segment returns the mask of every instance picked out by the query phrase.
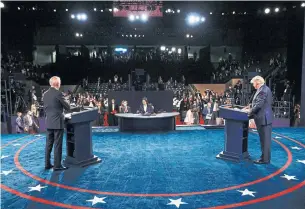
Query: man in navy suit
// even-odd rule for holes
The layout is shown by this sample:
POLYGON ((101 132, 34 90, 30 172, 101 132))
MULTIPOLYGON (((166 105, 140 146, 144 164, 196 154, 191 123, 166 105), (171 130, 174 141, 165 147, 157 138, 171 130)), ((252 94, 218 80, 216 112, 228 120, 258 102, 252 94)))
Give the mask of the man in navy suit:
POLYGON ((55 76, 51 77, 49 82, 51 87, 44 93, 43 98, 44 108, 46 116, 47 139, 46 143, 45 152, 45 169, 51 169, 53 166, 50 160, 53 144, 55 145, 54 150, 54 171, 59 170, 64 170, 68 168, 62 166, 61 162, 62 156, 62 146, 64 129, 65 125, 64 122, 65 118, 63 110, 70 110, 70 104, 59 90, 61 83, 60 77, 55 76))
POLYGON ((272 93, 269 87, 265 85, 264 79, 260 76, 256 76, 250 80, 256 90, 257 90, 253 98, 251 106, 246 108, 249 114, 249 118, 254 118, 255 123, 259 134, 262 154, 260 158, 253 162, 259 164, 269 164, 271 159, 271 143, 272 123, 273 119, 272 104, 272 93))
POLYGON ((143 114, 153 114, 154 112, 154 107, 150 104, 148 102, 147 98, 144 97, 142 100, 142 104, 140 106, 139 110, 136 112, 143 114))

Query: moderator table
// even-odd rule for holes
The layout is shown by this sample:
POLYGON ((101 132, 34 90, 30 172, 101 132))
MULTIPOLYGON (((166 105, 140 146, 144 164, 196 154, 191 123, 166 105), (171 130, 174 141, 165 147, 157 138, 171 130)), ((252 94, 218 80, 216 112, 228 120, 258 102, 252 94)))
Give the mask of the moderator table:
POLYGON ((146 131, 150 132, 153 131, 171 131, 176 130, 176 122, 175 117, 180 114, 177 112, 173 112, 169 113, 161 113, 153 115, 148 115, 150 116, 145 115, 129 113, 119 113, 114 116, 118 117, 118 121, 119 129, 122 132, 131 132, 142 131, 140 132, 146 131))

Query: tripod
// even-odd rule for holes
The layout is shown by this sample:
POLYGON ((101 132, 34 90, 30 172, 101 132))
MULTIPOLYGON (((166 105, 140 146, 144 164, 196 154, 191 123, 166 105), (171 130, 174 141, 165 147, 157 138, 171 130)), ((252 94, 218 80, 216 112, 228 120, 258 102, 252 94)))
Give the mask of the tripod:
POLYGON ((15 105, 14 107, 15 113, 20 112, 25 112, 23 111, 27 110, 27 106, 22 96, 18 95, 17 94, 16 99, 15 105))

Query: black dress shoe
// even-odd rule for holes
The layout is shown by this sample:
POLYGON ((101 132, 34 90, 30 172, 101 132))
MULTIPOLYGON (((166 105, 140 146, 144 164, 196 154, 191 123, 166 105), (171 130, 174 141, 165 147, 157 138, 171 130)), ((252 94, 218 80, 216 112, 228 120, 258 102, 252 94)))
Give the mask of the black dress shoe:
POLYGON ((45 166, 45 170, 48 170, 54 167, 53 165, 47 165, 49 166, 45 166))
POLYGON ((60 171, 68 169, 68 167, 60 166, 62 167, 55 168, 52 170, 56 171, 60 171))
POLYGON ((261 159, 257 159, 259 160, 255 160, 254 163, 257 164, 268 164, 271 162, 269 161, 264 161, 261 159))

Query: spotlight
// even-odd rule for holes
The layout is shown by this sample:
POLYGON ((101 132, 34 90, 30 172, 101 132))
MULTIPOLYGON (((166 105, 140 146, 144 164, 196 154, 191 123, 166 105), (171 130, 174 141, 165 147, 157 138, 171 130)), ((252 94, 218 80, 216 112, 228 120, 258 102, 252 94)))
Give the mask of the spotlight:
POLYGON ((302 2, 301 7, 305 7, 305 3, 303 3, 302 2))
POLYGON ((199 22, 200 21, 200 17, 198 15, 196 18, 196 22, 199 22))
POLYGON ((142 14, 141 18, 143 22, 144 21, 147 21, 148 18, 146 14, 142 14))
POLYGON ((139 16, 137 14, 136 19, 139 19, 139 16))
POLYGON ((114 12, 118 12, 119 11, 118 8, 114 8, 114 12))
POLYGON ((181 48, 178 48, 178 54, 181 54, 182 51, 181 48))
POLYGON ((173 46, 171 50, 174 52, 176 51, 176 48, 174 47, 173 46))
POLYGON ((75 19, 75 15, 73 13, 71 16, 72 19, 75 19))
POLYGON ((81 37, 84 35, 80 34, 80 38, 81 37))
POLYGON ((129 18, 130 21, 134 21, 135 19, 134 15, 130 15, 129 18))
POLYGON ((188 34, 185 36, 188 38, 191 36, 188 34))
POLYGON ((68 11, 68 9, 64 10, 67 11, 68 11))
POLYGON ((132 35, 129 36, 132 37, 132 35))
POLYGON ((188 17, 188 20, 189 24, 194 24, 196 21, 196 17, 192 15, 188 17))
POLYGON ((83 20, 87 20, 87 15, 85 14, 81 14, 81 19, 83 20))
POLYGON ((136 33, 134 36, 135 37, 137 37, 136 33))
POLYGON ((248 12, 244 12, 244 15, 248 14, 246 13, 248 12))
POLYGON ((0 8, 4 8, 5 6, 3 2, 0 2, 0 8))
POLYGON ((128 35, 125 36, 128 37, 128 35))
POLYGON ((180 13, 180 9, 179 10, 178 8, 177 13, 180 13))
POLYGON ((201 22, 204 22, 205 20, 205 18, 203 17, 201 17, 201 22))
POLYGON ((56 12, 56 9, 52 10, 55 12, 56 12))
POLYGON ((269 14, 270 13, 270 9, 268 8, 267 8, 264 10, 265 14, 269 14))
POLYGON ((210 16, 211 15, 214 13, 210 12, 210 16))
POLYGON ((144 35, 141 36, 144 37, 144 35))
POLYGON ((100 11, 103 12, 103 10, 100 11))
POLYGON ((232 14, 235 14, 235 11, 233 11, 232 14))
POLYGON ((76 33, 75 36, 78 37, 81 35, 78 33, 76 33))
POLYGON ((19 11, 20 9, 20 7, 16 7, 18 8, 19 11))
POLYGON ((162 46, 160 47, 161 51, 165 51, 166 49, 166 47, 164 46, 162 46))
POLYGON ((189 36, 192 38, 193 38, 193 35, 189 36))
POLYGON ((124 37, 124 34, 122 34, 122 37, 124 37))
POLYGON ((112 9, 110 7, 109 12, 112 12, 112 9))
POLYGON ((32 7, 32 10, 35 10, 35 7, 32 7))
POLYGON ((275 8, 275 10, 274 10, 276 13, 279 12, 279 8, 275 8))
POLYGON ((221 14, 224 15, 224 13, 221 14))
POLYGON ((97 9, 95 8, 92 10, 97 11, 97 9))

